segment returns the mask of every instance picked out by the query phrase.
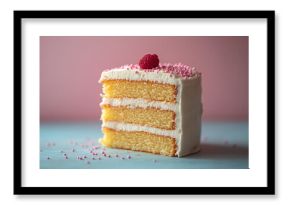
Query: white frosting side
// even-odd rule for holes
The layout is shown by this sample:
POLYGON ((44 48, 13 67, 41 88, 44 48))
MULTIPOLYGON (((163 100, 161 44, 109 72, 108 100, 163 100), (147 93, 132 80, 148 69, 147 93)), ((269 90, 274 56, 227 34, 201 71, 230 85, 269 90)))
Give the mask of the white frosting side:
POLYGON ((180 122, 181 128, 181 132, 179 138, 177 154, 179 157, 191 154, 199 151, 200 147, 201 123, 202 110, 201 93, 201 75, 196 79, 181 80, 181 88, 180 92, 181 94, 179 106, 180 114, 181 118, 180 122))
POLYGON ((164 110, 169 110, 174 111, 176 112, 178 107, 177 104, 164 102, 156 101, 152 101, 139 98, 135 99, 131 98, 124 98, 120 99, 114 98, 107 98, 103 97, 100 105, 122 106, 125 106, 131 108, 141 107, 142 108, 147 108, 149 107, 156 108, 164 110))
POLYGON ((181 141, 182 127, 182 115, 180 103, 181 103, 182 84, 182 80, 180 78, 178 81, 177 88, 176 105, 177 105, 176 116, 176 128, 177 134, 175 138, 176 139, 176 143, 177 147, 176 154, 177 155, 179 156, 180 150, 183 148, 179 145, 181 145, 181 141))
POLYGON ((103 121, 102 126, 103 127, 109 128, 117 130, 126 131, 141 131, 150 133, 158 135, 172 137, 174 138, 179 135, 177 135, 177 131, 175 130, 167 130, 155 128, 153 127, 143 126, 135 124, 130 124, 118 122, 110 121, 103 121))
POLYGON ((146 81, 152 81, 160 83, 172 84, 176 84, 177 82, 178 77, 171 75, 173 74, 161 72, 159 71, 147 72, 140 69, 140 70, 129 69, 129 66, 126 70, 126 68, 118 68, 102 72, 100 80, 101 83, 104 80, 117 79, 128 80, 132 80, 141 81, 139 80, 146 81))

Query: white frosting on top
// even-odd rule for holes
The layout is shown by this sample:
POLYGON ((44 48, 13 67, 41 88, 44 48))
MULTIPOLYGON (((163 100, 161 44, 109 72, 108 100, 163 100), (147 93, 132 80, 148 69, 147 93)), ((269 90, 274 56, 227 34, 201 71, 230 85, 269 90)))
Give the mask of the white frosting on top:
POLYGON ((141 81, 152 81, 160 83, 173 84, 177 86, 177 91, 176 104, 165 103, 165 102, 150 101, 143 99, 128 99, 130 98, 117 99, 103 98, 102 104, 109 104, 113 106, 143 107, 143 108, 150 107, 155 107, 157 108, 176 111, 176 130, 167 130, 144 126, 139 125, 104 121, 102 126, 118 130, 133 131, 143 131, 159 135, 172 137, 176 139, 177 149, 176 155, 179 157, 187 155, 198 151, 200 143, 201 123, 202 108, 201 97, 201 77, 200 73, 189 78, 185 78, 167 73, 160 70, 147 72, 140 69, 130 69, 130 67, 123 66, 123 67, 105 71, 101 74, 100 82, 113 79, 141 81))
POLYGON ((120 79, 124 80, 147 81, 152 81, 160 83, 172 84, 176 84, 178 77, 176 77, 169 73, 164 73, 160 71, 156 70, 157 71, 148 72, 144 70, 140 69, 134 69, 134 70, 124 66, 126 68, 118 68, 102 72, 101 76, 100 81, 101 82, 105 80, 120 79))

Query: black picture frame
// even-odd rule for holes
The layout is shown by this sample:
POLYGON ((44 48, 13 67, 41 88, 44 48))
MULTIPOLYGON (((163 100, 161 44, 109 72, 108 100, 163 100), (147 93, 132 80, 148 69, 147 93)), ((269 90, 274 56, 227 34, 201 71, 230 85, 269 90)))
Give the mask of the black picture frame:
POLYGON ((262 195, 271 195, 275 194, 275 11, 14 11, 14 195, 45 195, 49 194, 60 195, 117 195, 121 194, 140 195, 199 195, 210 194, 219 195, 217 194, 238 195, 244 194, 251 195, 257 194, 262 195), (22 152, 21 148, 22 140, 22 94, 21 90, 22 84, 22 71, 21 64, 22 60, 21 53, 22 19, 28 19, 31 18, 45 19, 52 18, 145 18, 219 18, 224 19, 228 18, 235 19, 267 19, 267 186, 265 187, 22 187, 22 162, 21 158, 22 152))

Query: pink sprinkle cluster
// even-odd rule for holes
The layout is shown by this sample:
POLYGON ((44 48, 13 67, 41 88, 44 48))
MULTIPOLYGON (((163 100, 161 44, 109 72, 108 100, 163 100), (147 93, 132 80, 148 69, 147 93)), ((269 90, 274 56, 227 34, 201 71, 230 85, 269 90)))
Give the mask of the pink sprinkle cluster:
POLYGON ((145 72, 155 72, 153 71, 169 73, 170 74, 184 78, 188 78, 192 77, 196 74, 198 73, 195 69, 195 68, 181 63, 173 64, 167 63, 163 63, 165 64, 159 64, 159 66, 151 69, 141 69, 139 65, 138 64, 134 64, 124 65, 119 68, 121 69, 125 69, 130 70, 128 69, 135 70, 141 70, 145 72))
POLYGON ((192 77, 195 73, 196 75, 196 71, 194 67, 191 67, 187 65, 181 64, 183 63, 173 64, 173 65, 168 63, 166 64, 162 64, 159 66, 161 67, 156 69, 161 70, 167 73, 168 73, 182 77, 187 78, 192 77))

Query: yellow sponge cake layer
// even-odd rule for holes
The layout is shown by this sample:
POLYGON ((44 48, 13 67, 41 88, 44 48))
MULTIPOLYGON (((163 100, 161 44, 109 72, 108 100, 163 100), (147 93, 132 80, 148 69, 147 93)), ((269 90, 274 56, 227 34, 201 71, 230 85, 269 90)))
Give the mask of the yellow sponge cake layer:
POLYGON ((102 105, 102 117, 101 117, 103 121, 112 121, 129 123, 148 126, 162 129, 173 130, 175 129, 175 112, 168 110, 163 110, 155 108, 131 108, 123 106, 118 106, 102 105))
POLYGON ((151 153, 165 155, 170 156, 174 156, 176 151, 176 143, 174 138, 170 137, 155 135, 150 133, 144 132, 136 132, 118 131, 113 129, 107 128, 103 128, 104 137, 101 142, 105 146, 114 148, 127 149, 137 151, 149 152, 151 153))
POLYGON ((103 89, 104 97, 109 98, 141 98, 149 100, 159 101, 163 101, 175 103, 176 99, 177 89, 175 85, 158 83, 154 83, 149 81, 138 81, 116 80, 105 80, 101 82, 103 83, 103 89))

